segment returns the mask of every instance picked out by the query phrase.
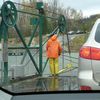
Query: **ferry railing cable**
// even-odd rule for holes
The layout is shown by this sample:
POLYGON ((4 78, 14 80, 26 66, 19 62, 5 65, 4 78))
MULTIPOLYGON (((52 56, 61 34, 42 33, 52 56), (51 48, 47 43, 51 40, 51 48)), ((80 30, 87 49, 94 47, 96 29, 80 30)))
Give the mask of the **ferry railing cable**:
POLYGON ((32 6, 34 5, 30 6, 32 5, 26 5, 21 3, 13 2, 14 4, 19 5, 30 8, 36 8, 32 6))
POLYGON ((72 61, 74 60, 66 59, 66 58, 64 59, 73 63, 77 64, 79 63, 72 61))
MULTIPOLYGON (((64 60, 66 60, 76 64, 78 64, 78 62, 76 62, 71 59, 64 58, 64 60)), ((79 59, 77 58, 71 57, 71 58, 75 59, 79 59)), ((70 57, 68 56, 67 56, 68 58, 70 57)), ((42 56, 45 57, 47 56, 42 56)))
POLYGON ((66 55, 62 55, 64 56, 70 58, 68 57, 75 59, 79 60, 77 59, 79 58, 75 57, 66 55))
MULTIPOLYGON (((14 4, 19 5, 30 8, 34 8, 35 11, 37 9, 32 5, 26 5, 21 3, 13 2, 14 4)), ((44 10, 45 12, 52 13, 56 15, 62 15, 60 13, 56 13, 52 11, 48 10, 44 10)))

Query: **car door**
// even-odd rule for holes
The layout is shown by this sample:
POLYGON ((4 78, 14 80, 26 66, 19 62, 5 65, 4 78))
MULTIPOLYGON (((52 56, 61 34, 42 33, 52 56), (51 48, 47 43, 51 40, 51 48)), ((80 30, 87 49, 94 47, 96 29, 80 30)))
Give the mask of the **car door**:
POLYGON ((93 73, 93 77, 96 82, 100 83, 100 21, 99 19, 95 26, 95 28, 94 32, 95 30, 93 39, 92 43, 91 52, 91 57, 92 61, 91 62, 93 73))

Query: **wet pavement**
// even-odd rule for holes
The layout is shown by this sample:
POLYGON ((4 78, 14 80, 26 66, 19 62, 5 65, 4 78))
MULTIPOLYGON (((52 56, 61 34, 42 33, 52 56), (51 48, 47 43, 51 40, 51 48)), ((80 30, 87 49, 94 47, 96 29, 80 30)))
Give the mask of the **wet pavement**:
POLYGON ((67 90, 69 91, 74 90, 78 90, 78 84, 77 77, 75 76, 60 76, 56 77, 58 76, 54 77, 50 76, 51 77, 40 77, 28 79, 21 81, 20 81, 13 83, 9 83, 11 84, 3 87, 3 88, 11 92, 16 93, 22 93, 31 92, 35 92, 50 91, 63 91, 67 90))

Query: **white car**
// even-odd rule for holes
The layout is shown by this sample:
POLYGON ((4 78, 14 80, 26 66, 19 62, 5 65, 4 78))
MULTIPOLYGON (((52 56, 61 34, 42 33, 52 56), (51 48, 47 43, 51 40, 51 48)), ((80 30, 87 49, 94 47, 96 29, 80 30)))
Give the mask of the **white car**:
POLYGON ((69 30, 68 35, 72 35, 76 33, 74 31, 70 31, 69 30))
POLYGON ((84 34, 85 32, 79 30, 75 33, 78 34, 84 34))
POLYGON ((80 90, 100 90, 100 19, 98 19, 95 23, 86 42, 81 48, 79 54, 79 66, 78 77, 80 90))

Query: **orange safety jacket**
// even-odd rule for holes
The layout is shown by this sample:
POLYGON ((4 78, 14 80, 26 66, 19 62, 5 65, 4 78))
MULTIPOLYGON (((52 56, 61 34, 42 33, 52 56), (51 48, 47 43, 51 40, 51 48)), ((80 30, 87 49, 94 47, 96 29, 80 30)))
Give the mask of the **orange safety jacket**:
POLYGON ((60 43, 57 38, 57 35, 53 35, 48 41, 46 47, 46 53, 48 58, 58 58, 62 51, 62 47, 61 47, 60 43))

